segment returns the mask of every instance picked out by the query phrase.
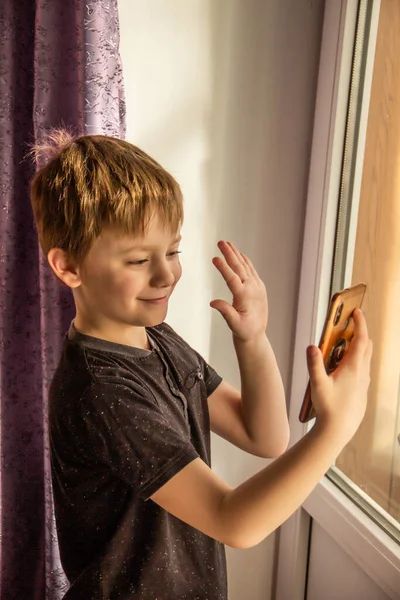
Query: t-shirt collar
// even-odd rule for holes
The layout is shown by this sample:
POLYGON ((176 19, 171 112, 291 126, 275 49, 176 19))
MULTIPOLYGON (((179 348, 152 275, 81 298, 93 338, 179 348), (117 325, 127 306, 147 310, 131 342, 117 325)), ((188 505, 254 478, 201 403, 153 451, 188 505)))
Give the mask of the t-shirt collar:
POLYGON ((157 346, 157 345, 148 328, 146 328, 147 337, 151 348, 151 351, 143 349, 106 340, 85 334, 80 332, 75 328, 74 321, 72 321, 69 328, 67 335, 68 340, 89 348, 95 349, 107 352, 115 352, 139 358, 148 357, 153 354, 157 346))

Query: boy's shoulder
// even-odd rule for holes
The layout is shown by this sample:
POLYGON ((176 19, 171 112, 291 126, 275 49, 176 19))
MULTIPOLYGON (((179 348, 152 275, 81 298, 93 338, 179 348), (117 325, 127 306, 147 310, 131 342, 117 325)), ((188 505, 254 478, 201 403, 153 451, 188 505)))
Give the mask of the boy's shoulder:
POLYGON ((171 347, 178 351, 181 351, 185 353, 195 353, 195 350, 186 342, 182 336, 167 323, 165 321, 160 324, 153 327, 147 328, 147 332, 152 336, 159 340, 162 340, 166 346, 171 345, 171 347))
POLYGON ((52 390, 73 392, 74 398, 83 393, 89 387, 103 385, 118 384, 123 385, 137 392, 150 389, 155 381, 159 378, 160 368, 160 360, 164 360, 176 371, 176 375, 184 382, 188 376, 204 369, 204 362, 200 355, 168 324, 164 322, 156 326, 147 329, 152 349, 145 350, 99 339, 79 333, 72 323, 68 332, 65 337, 62 354, 52 382, 52 390))

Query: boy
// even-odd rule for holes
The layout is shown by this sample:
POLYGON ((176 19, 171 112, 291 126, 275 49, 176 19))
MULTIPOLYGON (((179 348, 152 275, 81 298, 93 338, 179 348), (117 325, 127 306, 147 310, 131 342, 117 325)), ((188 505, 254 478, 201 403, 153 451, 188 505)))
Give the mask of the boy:
POLYGON ((229 243, 218 243, 223 256, 213 260, 233 295, 232 305, 216 299, 210 305, 221 312, 231 330, 241 375, 241 393, 232 388, 164 322, 169 299, 181 275, 179 247, 183 210, 180 189, 172 177, 144 152, 124 141, 104 136, 84 136, 74 139, 61 132, 52 136, 53 157, 32 179, 31 198, 41 246, 55 275, 73 291, 76 310, 50 390, 49 415, 53 489, 61 562, 70 583, 67 600, 227 600, 224 543, 241 549, 255 545, 279 526, 299 507, 358 428, 365 412, 372 347, 361 311, 354 312, 355 334, 349 353, 333 376, 327 377, 318 348, 310 346, 307 358, 317 419, 313 429, 286 453, 289 434, 282 383, 273 353, 265 334, 268 318, 267 294, 250 260, 229 243), (210 470, 210 429, 247 451, 262 457, 278 457, 276 461, 233 490, 210 470))

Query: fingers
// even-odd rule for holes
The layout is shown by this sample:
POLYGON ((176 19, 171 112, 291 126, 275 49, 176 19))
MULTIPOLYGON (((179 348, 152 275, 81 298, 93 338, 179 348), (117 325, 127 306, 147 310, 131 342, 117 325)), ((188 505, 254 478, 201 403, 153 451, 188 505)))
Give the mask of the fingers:
POLYGON ((220 241, 218 244, 218 246, 224 257, 227 263, 234 273, 243 281, 251 274, 249 269, 246 263, 243 259, 241 255, 232 243, 220 241))
POLYGON ((371 361, 372 356, 373 352, 373 343, 371 339, 369 339, 369 344, 368 342, 366 353, 366 357, 368 361, 371 361))
POLYGON ((367 326, 365 318, 361 310, 359 309, 355 309, 352 315, 354 320, 355 326, 355 336, 363 340, 365 344, 369 338, 367 326))
POLYGON ((350 362, 354 361, 357 362, 366 357, 370 359, 372 355, 372 342, 369 337, 365 316, 360 309, 355 309, 352 315, 354 322, 354 335, 350 344, 348 355, 348 361, 350 362))
POLYGON ((214 265, 219 271, 224 279, 230 291, 234 294, 238 292, 242 283, 242 281, 238 274, 230 267, 226 261, 219 257, 213 257, 212 261, 214 265))
POLYGON ((242 258, 245 262, 252 276, 258 277, 258 274, 255 269, 252 263, 248 257, 246 255, 242 254, 241 253, 242 258))
POLYGON ((247 275, 250 276, 250 275, 259 278, 258 274, 253 265, 250 259, 244 254, 238 251, 238 250, 234 244, 230 242, 227 242, 236 255, 237 259, 242 262, 242 264, 246 266, 247 268, 247 275))
POLYGON ((307 365, 310 377, 310 381, 313 388, 316 386, 327 377, 321 351, 317 346, 312 345, 307 348, 307 365))
POLYGON ((250 276, 250 275, 259 277, 250 259, 244 254, 238 251, 238 250, 234 244, 230 242, 226 242, 235 254, 237 259, 246 269, 247 275, 250 276))
POLYGON ((213 262, 218 268, 228 284, 233 283, 236 278, 242 283, 250 276, 258 277, 257 273, 249 258, 238 251, 238 250, 232 242, 218 241, 218 246, 225 259, 226 264, 229 268, 225 267, 222 260, 218 257, 213 258, 213 262))
POLYGON ((227 242, 220 241, 218 244, 219 249, 223 255, 225 260, 219 257, 214 257, 212 262, 218 269, 225 280, 232 294, 238 293, 241 283, 246 280, 248 276, 246 267, 231 247, 227 242))

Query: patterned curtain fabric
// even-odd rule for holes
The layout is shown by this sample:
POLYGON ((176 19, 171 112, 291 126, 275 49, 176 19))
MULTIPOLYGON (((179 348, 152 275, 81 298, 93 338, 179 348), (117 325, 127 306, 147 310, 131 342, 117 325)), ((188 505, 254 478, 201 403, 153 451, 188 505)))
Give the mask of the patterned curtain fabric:
POLYGON ((0 448, 0 518, 0 595, 3 600, 59 600, 68 588, 59 558, 52 500, 47 423, 47 390, 61 351, 62 338, 74 314, 72 294, 56 280, 38 246, 29 197, 28 185, 36 167, 25 157, 32 142, 39 141, 48 128, 64 126, 74 133, 101 133, 125 137, 125 107, 119 48, 117 0, 87 0, 83 2, 72 0, 1 0, 0 5, 0 359, 0 448))

